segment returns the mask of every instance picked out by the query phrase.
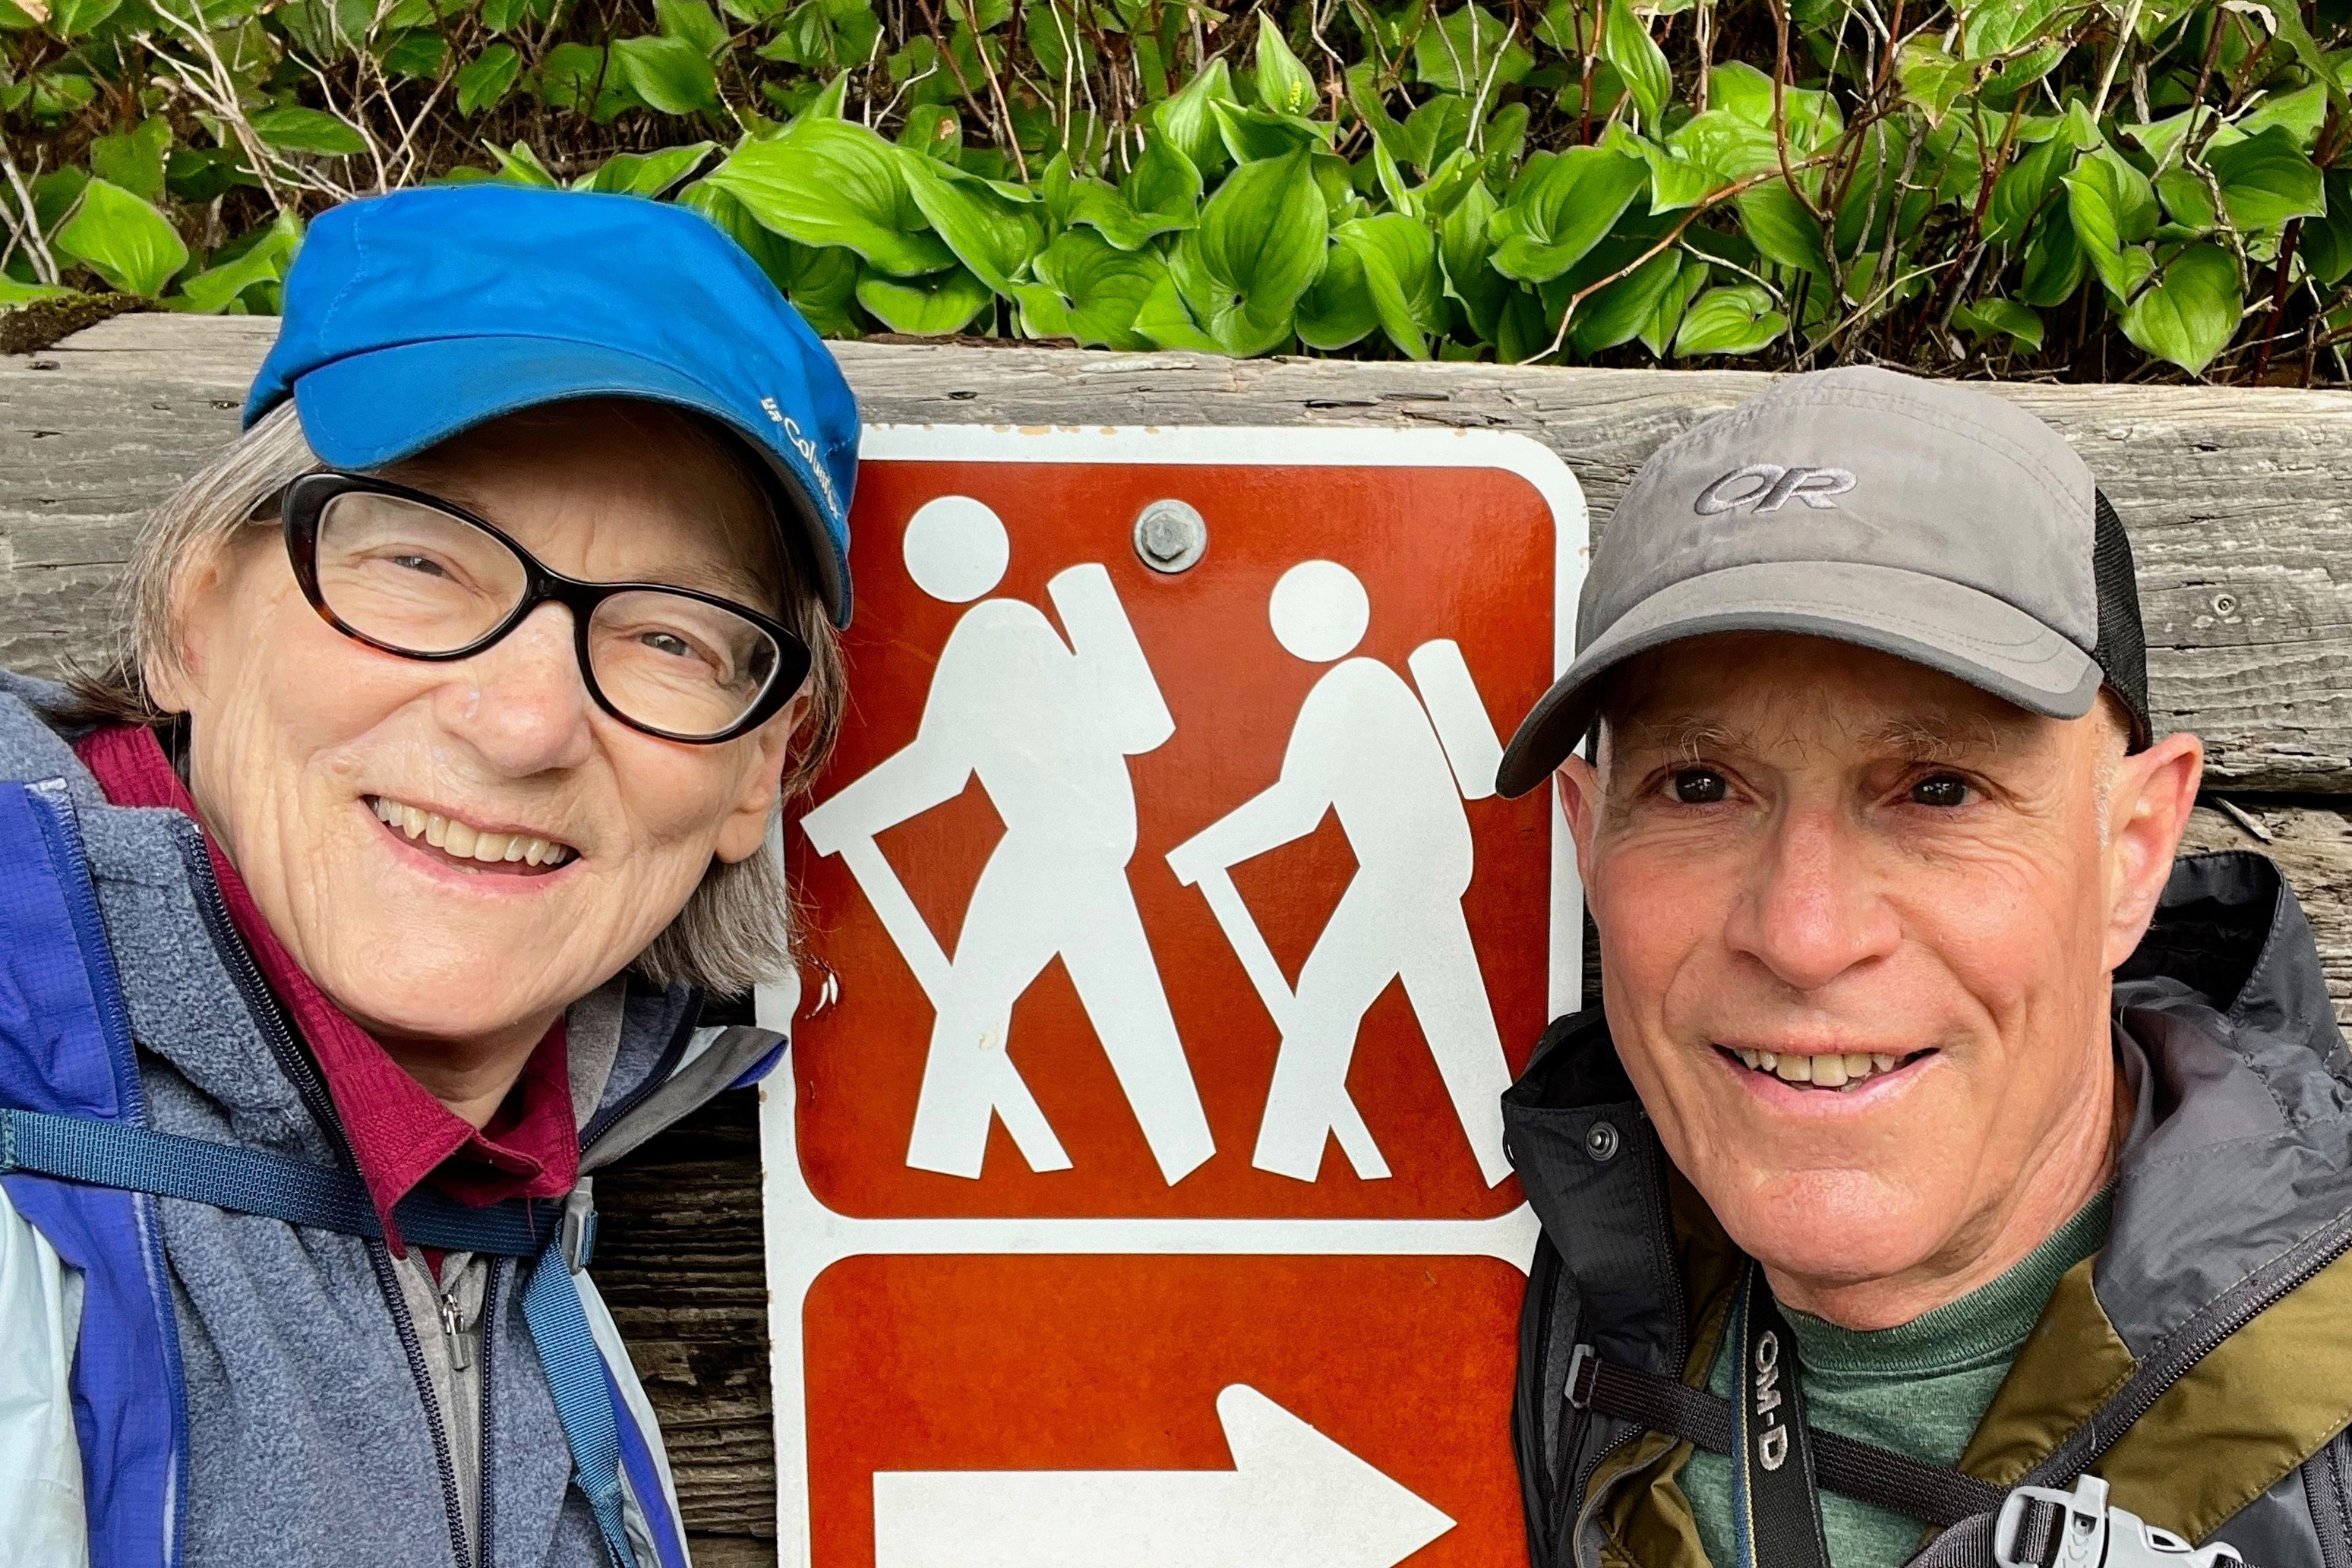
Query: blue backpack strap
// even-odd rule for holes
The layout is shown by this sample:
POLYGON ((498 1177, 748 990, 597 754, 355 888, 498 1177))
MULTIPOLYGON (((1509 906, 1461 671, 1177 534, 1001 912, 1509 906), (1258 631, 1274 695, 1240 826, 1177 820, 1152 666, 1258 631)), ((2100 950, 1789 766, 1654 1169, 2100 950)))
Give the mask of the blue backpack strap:
POLYGON ((651 1448, 606 1361, 604 1364, 606 1393, 616 1417, 622 1474, 629 1492, 636 1499, 654 1548, 657 1568, 690 1568, 676 1520, 671 1517, 667 1492, 651 1448))
MULTIPOLYGON (((368 1190, 357 1174, 260 1150, 166 1134, 131 1124, 0 1108, 0 1172, 24 1170, 78 1183, 178 1198, 341 1233, 382 1239, 383 1230, 368 1190)), ((560 1234, 563 1211, 558 1204, 519 1199, 472 1208, 427 1188, 418 1188, 395 1206, 393 1214, 404 1241, 426 1247, 520 1258, 535 1256, 560 1234)))
POLYGON ((576 1482, 589 1501, 612 1563, 619 1568, 638 1568, 625 1532, 621 1474, 622 1448, 620 1423, 627 1417, 586 1316, 572 1271, 559 1245, 550 1246, 533 1266, 522 1297, 522 1308, 573 1458, 576 1482))
MULTIPOLYGON (((71 1373, 75 1428, 82 1452, 90 1560, 115 1568, 173 1568, 179 1561, 185 1472, 186 1432, 177 1331, 152 1200, 133 1192, 83 1186, 19 1170, 2 1176, 13 1205, 83 1277, 83 1325, 71 1373)), ((136 1125, 144 1113, 128 1025, 79 833, 62 783, 32 786, 0 782, 0 1105, 110 1124, 136 1125)))

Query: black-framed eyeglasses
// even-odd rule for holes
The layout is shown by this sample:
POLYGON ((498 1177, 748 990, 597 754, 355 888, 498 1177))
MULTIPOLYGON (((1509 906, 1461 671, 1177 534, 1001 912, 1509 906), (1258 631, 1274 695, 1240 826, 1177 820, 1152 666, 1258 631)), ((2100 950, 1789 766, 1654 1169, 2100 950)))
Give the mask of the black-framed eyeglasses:
POLYGON ((371 476, 328 470, 294 480, 278 499, 284 536, 295 574, 312 607, 342 633, 385 653, 423 661, 457 661, 479 653, 505 637, 543 602, 557 602, 571 610, 583 682, 598 705, 620 722, 663 739, 710 745, 743 735, 774 715, 801 688, 812 664, 808 645, 783 624, 740 602, 659 582, 588 582, 555 573, 493 525, 438 497, 371 476))

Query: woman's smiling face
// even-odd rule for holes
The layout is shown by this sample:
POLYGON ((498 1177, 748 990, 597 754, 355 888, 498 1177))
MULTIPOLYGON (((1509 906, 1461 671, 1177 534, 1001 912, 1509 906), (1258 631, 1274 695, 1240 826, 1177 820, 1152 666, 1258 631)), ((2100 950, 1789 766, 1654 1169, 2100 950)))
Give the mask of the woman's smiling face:
MULTIPOLYGON (((329 626, 303 597, 278 529, 254 525, 176 582, 186 670, 160 674, 157 695, 190 715, 191 790, 275 934, 327 995, 386 1043, 425 1042, 441 1051, 536 1038, 564 1008, 624 967, 680 912, 711 864, 757 853, 775 804, 796 702, 750 735, 712 746, 664 741, 621 724, 590 698, 577 664, 569 610, 547 603, 480 655, 452 663, 420 663, 372 649, 329 626)), ((488 519, 553 570, 582 580, 666 582, 718 593, 782 614, 769 505, 719 442, 684 415, 649 404, 601 402, 563 404, 480 426, 391 470, 392 476, 488 519)))

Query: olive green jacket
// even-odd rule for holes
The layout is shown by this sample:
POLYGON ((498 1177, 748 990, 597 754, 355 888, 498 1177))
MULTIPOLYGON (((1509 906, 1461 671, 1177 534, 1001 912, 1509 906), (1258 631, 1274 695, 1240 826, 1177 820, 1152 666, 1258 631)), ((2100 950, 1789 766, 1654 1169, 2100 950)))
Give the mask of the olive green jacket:
MULTIPOLYGON (((2110 1481, 2113 1502, 2196 1542, 2226 1539, 2256 1568, 2352 1568, 2352 1069, 2305 916, 2273 864, 2256 854, 2226 852, 2179 862, 2146 941, 2116 977, 2116 1048, 2137 1108, 2121 1155, 2109 1245, 2063 1277, 1974 1435, 1958 1468, 1994 1483, 2068 1486, 2087 1469, 2110 1481)), ((1570 1405, 1561 1394, 1573 1346, 1588 1342, 1603 1359, 1705 1385, 1740 1258, 1696 1192, 1673 1167, 1628 1085, 1597 1009, 1556 1023, 1506 1101, 1507 1145, 1544 1228, 1523 1321, 1515 1434, 1536 1568, 1708 1568, 1677 1478, 1689 1446, 1570 1405)), ((1915 1568, 1990 1563, 1988 1514, 1924 1538, 1915 1568)))

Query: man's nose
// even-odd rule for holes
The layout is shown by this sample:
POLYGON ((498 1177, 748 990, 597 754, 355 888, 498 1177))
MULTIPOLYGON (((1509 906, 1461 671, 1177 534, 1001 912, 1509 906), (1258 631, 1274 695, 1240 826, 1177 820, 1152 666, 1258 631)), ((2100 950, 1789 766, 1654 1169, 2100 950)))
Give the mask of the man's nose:
POLYGON ((593 702, 585 686, 574 646, 571 612, 558 604, 541 604, 505 637, 483 653, 457 664, 436 698, 436 714, 445 728, 479 752, 501 775, 519 778, 547 770, 578 766, 586 760, 593 746, 591 723, 593 702))
POLYGON ((1854 967, 1893 955, 1901 941, 1900 923, 1892 908, 1872 890, 1856 825, 1831 805, 1791 807, 1780 813, 1728 921, 1726 937, 1734 950, 1753 957, 1794 991, 1816 992, 1854 967))

